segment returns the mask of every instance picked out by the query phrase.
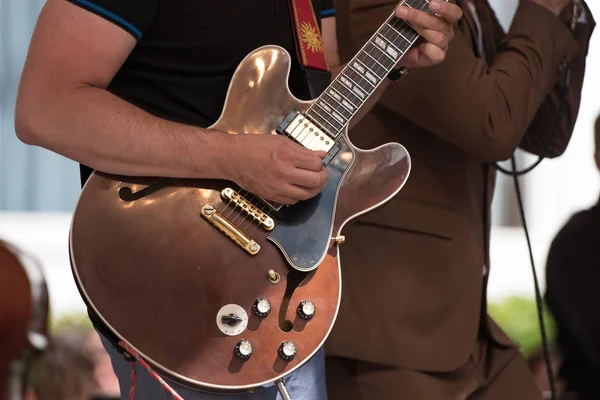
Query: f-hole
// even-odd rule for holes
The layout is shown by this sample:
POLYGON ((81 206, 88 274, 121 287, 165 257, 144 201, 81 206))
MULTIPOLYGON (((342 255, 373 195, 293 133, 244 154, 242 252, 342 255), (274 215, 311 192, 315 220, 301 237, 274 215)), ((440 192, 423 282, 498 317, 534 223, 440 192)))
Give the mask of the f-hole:
POLYGON ((288 308, 290 299, 292 295, 296 289, 304 279, 308 273, 299 271, 295 269, 291 269, 288 273, 287 280, 287 284, 285 293, 281 303, 278 320, 280 328, 283 332, 289 332, 293 329, 293 325, 292 321, 286 320, 285 317, 287 313, 288 308))
POLYGON ((128 202, 135 201, 145 197, 163 188, 171 185, 177 182, 178 179, 172 178, 159 178, 145 188, 135 192, 129 187, 122 187, 119 191, 119 196, 121 200, 128 202))

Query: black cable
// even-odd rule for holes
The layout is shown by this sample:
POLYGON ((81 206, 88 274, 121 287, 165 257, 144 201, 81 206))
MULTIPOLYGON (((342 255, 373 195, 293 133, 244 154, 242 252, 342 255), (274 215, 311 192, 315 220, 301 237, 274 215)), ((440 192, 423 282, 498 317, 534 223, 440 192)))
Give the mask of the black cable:
MULTIPOLYGON (((530 166, 525 169, 518 171, 514 169, 514 165, 512 171, 504 168, 500 166, 500 165, 496 163, 495 166, 496 169, 505 174, 513 177, 517 177, 523 175, 524 175, 530 172, 540 164, 544 159, 544 157, 540 156, 539 156, 538 160, 530 166)), ((514 159, 514 155, 512 158, 514 159)))
MULTIPOLYGON (((538 160, 528 167, 522 170, 517 170, 514 154, 511 158, 511 164, 512 170, 505 169, 496 163, 494 165, 496 169, 505 174, 513 177, 518 206, 526 238, 534 281, 535 296, 542 341, 542 345, 551 395, 551 400, 556 400, 557 393, 556 392, 554 372, 552 366, 545 323, 543 315, 543 302, 536 271, 531 242, 525 216, 521 193, 519 183, 519 177, 528 173, 541 164, 544 158, 543 156, 539 156, 538 160)), ((565 69, 565 75, 562 87, 562 101, 557 115, 557 119, 552 137, 558 137, 558 131, 565 114, 568 110, 568 96, 571 80, 571 69, 564 60, 562 68, 565 69)), ((573 9, 570 27, 573 33, 575 32, 577 19, 581 10, 581 0, 572 0, 573 9)))
MULTIPOLYGON (((551 394, 551 400, 556 400, 556 393, 554 373, 551 362, 548 344, 547 334, 544 321, 543 314, 542 296, 540 291, 531 243, 525 216, 521 193, 517 174, 513 174, 513 177, 518 205, 519 210, 528 246, 530 261, 534 279, 535 295, 542 340, 542 344, 551 394)), ((513 171, 517 171, 516 166, 515 157, 511 156, 511 162, 513 171)), ((538 162, 541 161, 541 156, 538 162)))

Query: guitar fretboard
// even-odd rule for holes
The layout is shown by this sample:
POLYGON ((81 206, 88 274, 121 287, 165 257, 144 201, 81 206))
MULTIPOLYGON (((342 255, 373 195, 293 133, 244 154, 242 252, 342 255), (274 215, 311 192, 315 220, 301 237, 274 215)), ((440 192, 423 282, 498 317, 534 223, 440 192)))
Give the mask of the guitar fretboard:
MULTIPOLYGON (((322 94, 311 106, 306 112, 307 116, 333 137, 339 136, 352 118, 386 77, 402 57, 412 46, 420 36, 412 27, 392 13, 375 34, 371 37, 322 94)), ((428 8, 429 0, 406 0, 403 5, 424 11, 430 12, 428 8)))

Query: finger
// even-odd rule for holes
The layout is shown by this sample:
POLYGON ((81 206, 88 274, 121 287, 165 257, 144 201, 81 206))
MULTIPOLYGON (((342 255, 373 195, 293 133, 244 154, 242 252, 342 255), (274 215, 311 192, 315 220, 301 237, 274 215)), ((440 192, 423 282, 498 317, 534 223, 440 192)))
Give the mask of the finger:
POLYGON ((430 43, 423 43, 419 48, 419 64, 422 66, 427 66, 431 65, 438 64, 444 61, 446 53, 443 49, 430 43))
POLYGON ((293 165, 297 168, 310 171, 319 172, 324 168, 321 156, 313 151, 308 150, 300 153, 294 159, 293 165))
POLYGON ((441 1, 437 0, 431 0, 429 4, 429 9, 437 14, 447 22, 453 25, 459 21, 462 17, 463 13, 460 7, 455 4, 448 2, 441 1))
POLYGON ((278 195, 276 196, 272 196, 272 198, 268 199, 266 199, 280 204, 293 205, 295 204, 299 201, 285 196, 278 195))
POLYGON ((285 186, 282 191, 280 195, 283 197, 288 198, 294 201, 301 201, 306 200, 314 196, 314 190, 310 190, 299 186, 290 184, 285 186))
POLYGON ((328 177, 327 171, 325 169, 320 172, 316 172, 305 170, 300 169, 296 169, 293 175, 289 178, 289 182, 307 189, 321 189, 327 181, 328 177))
POLYGON ((314 155, 315 153, 319 158, 323 159, 327 156, 327 152, 323 151, 313 151, 314 155))
POLYGON ((427 12, 404 6, 400 6, 396 8, 396 16, 408 22, 411 26, 440 31, 446 31, 450 30, 448 23, 443 19, 427 12))
POLYGON ((419 27, 413 27, 421 36, 423 40, 433 45, 438 47, 443 50, 447 49, 449 43, 452 38, 447 34, 443 32, 438 31, 419 27))

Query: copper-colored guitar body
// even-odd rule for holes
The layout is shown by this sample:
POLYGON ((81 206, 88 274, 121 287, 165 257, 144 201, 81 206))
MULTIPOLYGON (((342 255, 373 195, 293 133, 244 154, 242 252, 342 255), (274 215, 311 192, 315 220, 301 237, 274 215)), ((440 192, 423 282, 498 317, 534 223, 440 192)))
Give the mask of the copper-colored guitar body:
MULTIPOLYGON (((222 199, 221 190, 235 186, 229 182, 214 180, 177 180, 144 194, 144 189, 157 181, 153 178, 136 178, 94 173, 86 183, 74 215, 71 232, 71 259, 76 281, 86 302, 118 337, 126 341, 162 375, 199 390, 218 392, 251 391, 274 382, 303 365, 324 343, 334 323, 340 302, 341 276, 337 245, 331 238, 339 235, 344 224, 352 218, 380 206, 400 190, 410 172, 410 158, 403 146, 393 143, 367 151, 354 148, 344 133, 343 147, 327 167, 331 178, 323 193, 300 213, 316 231, 310 231, 301 222, 296 225, 293 212, 280 218, 272 213, 276 228, 269 232, 253 224, 246 232, 261 248, 255 256, 249 254, 201 216, 203 206, 209 204, 242 229, 252 223, 222 199), (247 328, 236 326, 242 333, 229 336, 220 331, 217 314, 222 307, 230 304, 239 305, 247 315, 247 328), (300 272, 289 263, 303 264, 302 246, 317 248, 324 248, 316 265, 300 272), (244 361, 234 355, 234 347, 242 339, 252 342, 253 355, 244 361), (253 314, 252 307, 257 298, 268 299, 272 308, 270 314, 262 319, 253 314), (317 308, 314 317, 308 322, 297 315, 297 306, 307 299, 317 308), (278 354, 279 345, 285 341, 294 342, 298 356, 286 362, 278 354), (269 281, 269 269, 279 274, 279 283, 269 281), (316 237, 325 237, 324 243, 316 243, 316 237), (132 200, 132 191, 140 198, 132 200), (294 278, 301 282, 294 288, 294 278), (289 301, 285 301, 287 287, 289 301)), ((265 46, 248 55, 239 66, 232 80, 222 115, 211 128, 222 132, 272 134, 291 109, 306 110, 311 103, 296 99, 286 86, 291 62, 288 52, 278 46, 265 46)))

